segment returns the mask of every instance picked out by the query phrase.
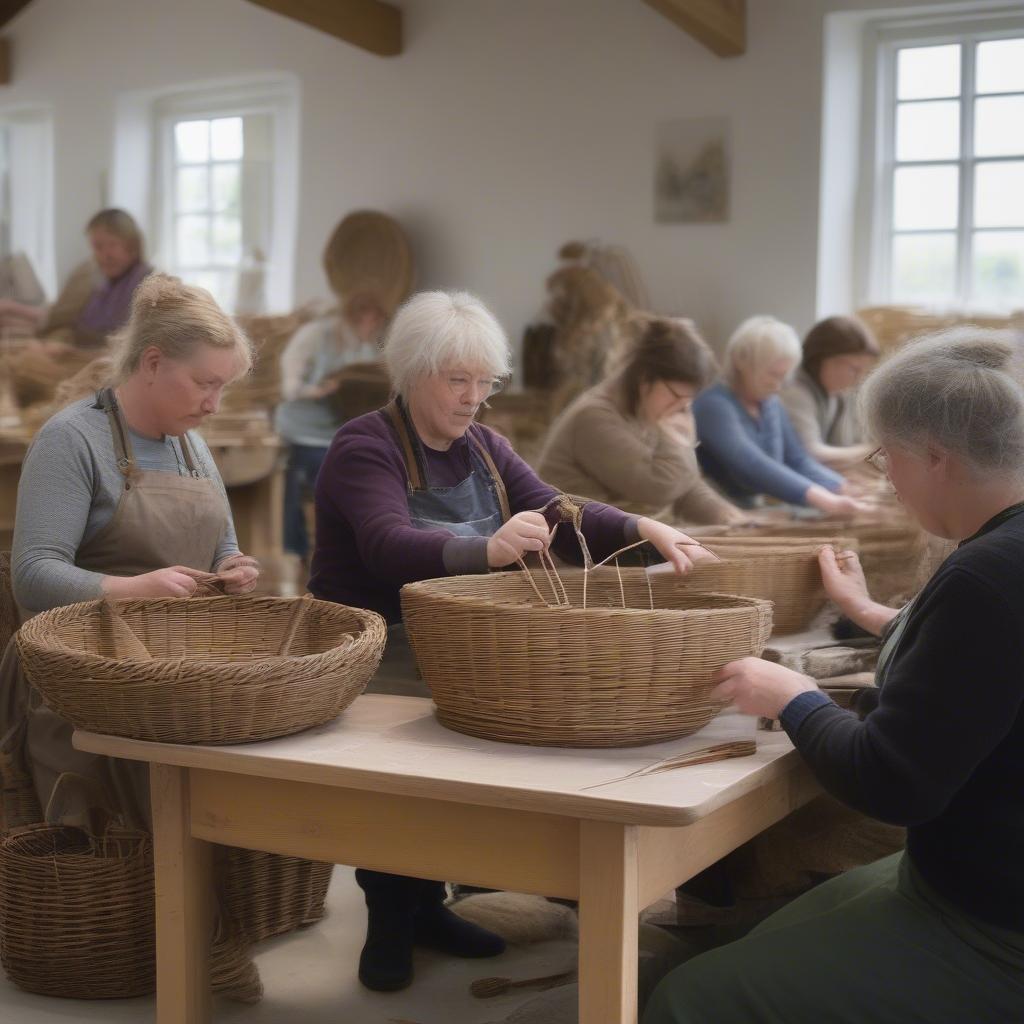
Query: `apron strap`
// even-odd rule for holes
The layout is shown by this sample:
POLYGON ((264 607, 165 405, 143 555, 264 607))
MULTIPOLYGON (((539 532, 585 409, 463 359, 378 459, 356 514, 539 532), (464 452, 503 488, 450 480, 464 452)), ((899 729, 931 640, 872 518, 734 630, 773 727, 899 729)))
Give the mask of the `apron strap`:
POLYGON ((388 415, 398 436, 406 466, 410 486, 414 491, 426 489, 424 483, 410 433, 406 424, 404 415, 396 399, 392 401, 385 407, 384 412, 388 415))
POLYGON ((185 463, 187 469, 192 478, 197 479, 201 479, 201 474, 198 469, 198 459, 195 454, 191 441, 188 436, 188 431, 178 436, 178 441, 185 463))
POLYGON ((476 436, 471 433, 471 438, 484 462, 495 485, 502 516, 503 523, 508 521, 511 517, 509 501, 507 491, 499 472, 488 450, 476 436))
POLYGON ((125 478, 130 478, 136 474, 136 466, 130 439, 126 425, 120 411, 113 389, 108 386, 97 393, 97 406, 106 412, 110 426, 115 456, 118 468, 125 478))

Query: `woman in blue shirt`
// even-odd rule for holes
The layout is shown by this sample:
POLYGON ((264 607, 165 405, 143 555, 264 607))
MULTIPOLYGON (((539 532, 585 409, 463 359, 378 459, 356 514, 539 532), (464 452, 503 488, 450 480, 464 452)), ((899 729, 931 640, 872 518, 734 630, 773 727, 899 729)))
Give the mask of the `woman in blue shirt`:
POLYGON ((810 506, 834 517, 860 512, 861 504, 848 495, 845 479, 810 456, 797 435, 777 394, 801 359, 801 345, 793 328, 770 316, 757 316, 745 320, 728 340, 725 357, 726 379, 699 395, 693 406, 700 446, 697 453, 703 471, 736 503, 750 508, 762 494, 792 505, 810 506))

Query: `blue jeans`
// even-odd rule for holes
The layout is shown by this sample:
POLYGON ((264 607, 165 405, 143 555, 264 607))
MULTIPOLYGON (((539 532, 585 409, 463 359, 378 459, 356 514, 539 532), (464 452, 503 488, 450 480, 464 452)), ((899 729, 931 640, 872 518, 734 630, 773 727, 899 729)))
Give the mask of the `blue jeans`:
POLYGON ((328 451, 327 447, 292 444, 289 448, 284 490, 284 546, 286 551, 305 559, 309 553, 309 540, 303 508, 303 497, 305 489, 314 487, 319 470, 328 451))

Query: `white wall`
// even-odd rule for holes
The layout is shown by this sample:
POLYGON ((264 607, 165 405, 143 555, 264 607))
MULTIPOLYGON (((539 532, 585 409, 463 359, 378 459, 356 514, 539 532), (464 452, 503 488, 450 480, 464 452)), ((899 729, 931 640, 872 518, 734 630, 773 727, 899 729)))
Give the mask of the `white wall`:
POLYGON ((270 71, 295 73, 301 82, 301 185, 296 267, 296 298, 328 295, 319 262, 329 227, 350 208, 377 207, 398 215, 414 239, 422 286, 467 286, 491 303, 515 338, 543 300, 542 283, 563 240, 594 236, 626 245, 637 258, 658 311, 693 316, 716 342, 747 314, 770 311, 806 329, 816 312, 823 15, 829 10, 870 7, 866 0, 749 0, 749 49, 743 58, 719 60, 638 0, 399 0, 406 13, 406 54, 381 59, 240 0, 37 0, 12 23, 14 83, 0 90, 0 104, 49 103, 54 109, 57 158, 55 182, 58 267, 63 273, 85 254, 81 226, 106 198, 116 101, 124 92, 170 88, 197 80, 270 71), (732 119, 734 165, 731 222, 725 225, 655 225, 652 213, 653 137, 659 119, 725 114, 732 119))

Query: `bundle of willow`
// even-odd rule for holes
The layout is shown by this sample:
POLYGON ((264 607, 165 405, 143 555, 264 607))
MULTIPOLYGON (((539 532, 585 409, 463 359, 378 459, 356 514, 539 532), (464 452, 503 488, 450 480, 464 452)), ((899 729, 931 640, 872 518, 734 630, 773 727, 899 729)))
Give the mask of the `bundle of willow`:
POLYGON ((563 495, 555 502, 561 521, 571 523, 583 549, 584 570, 558 571, 549 561, 542 574, 527 571, 422 581, 405 586, 401 593, 404 622, 422 675, 431 690, 441 723, 460 732, 506 742, 576 747, 614 747, 659 742, 691 734, 706 725, 723 706, 710 698, 712 672, 728 662, 744 656, 760 654, 771 631, 771 604, 760 599, 695 591, 678 576, 594 564, 581 531, 583 509, 575 500, 563 495))
POLYGON ((162 599, 74 604, 39 614, 23 625, 17 638, 20 657, 31 682, 38 687, 49 705, 79 728, 147 740, 184 743, 236 743, 291 734, 335 718, 362 692, 380 660, 386 635, 383 619, 373 612, 306 598, 292 599, 219 596, 186 600, 162 599))

